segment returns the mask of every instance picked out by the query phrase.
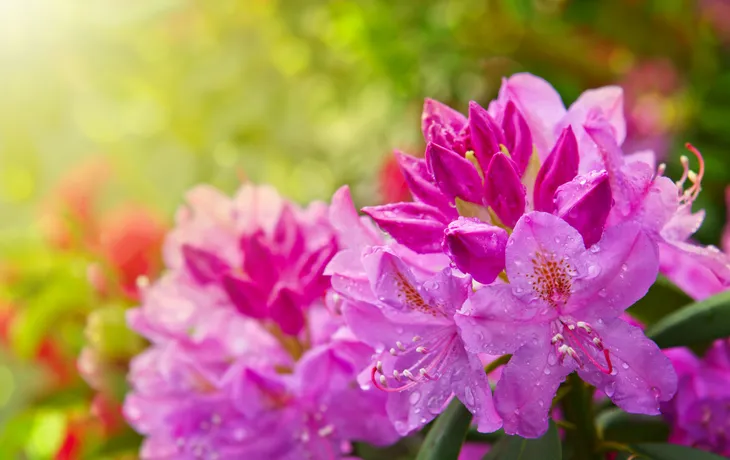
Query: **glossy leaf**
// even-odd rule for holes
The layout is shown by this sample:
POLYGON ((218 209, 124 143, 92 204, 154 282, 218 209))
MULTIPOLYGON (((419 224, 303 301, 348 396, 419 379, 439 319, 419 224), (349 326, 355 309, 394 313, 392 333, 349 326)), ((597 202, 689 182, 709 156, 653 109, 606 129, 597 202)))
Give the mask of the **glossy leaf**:
POLYGON ((666 316, 694 302, 692 298, 666 278, 660 275, 644 297, 627 310, 629 314, 646 325, 649 326, 657 322, 666 316))
POLYGON ((639 455, 638 459, 665 460, 721 460, 725 458, 715 454, 701 450, 695 449, 689 447, 672 444, 662 443, 641 443, 639 444, 634 444, 630 446, 635 453, 639 455))
POLYGON ((472 414, 465 408, 461 402, 454 398, 447 408, 436 420, 433 426, 428 433, 415 460, 446 460, 457 459, 471 422, 472 414))
POLYGON ((662 348, 697 345, 717 339, 730 336, 730 290, 702 301, 688 305, 664 318, 652 326, 647 331, 647 335, 662 348))
POLYGON ((542 437, 535 439, 522 438, 518 436, 506 436, 496 444, 482 460, 529 460, 533 459, 550 460, 560 460, 562 457, 562 447, 560 437, 555 423, 551 421, 549 429, 542 437))
POLYGON ((669 428, 662 418, 657 416, 650 416, 635 414, 630 414, 618 409, 612 409, 602 413, 597 417, 596 422, 599 431, 602 435, 602 440, 622 443, 643 442, 647 441, 658 442, 666 442, 669 434, 669 428))

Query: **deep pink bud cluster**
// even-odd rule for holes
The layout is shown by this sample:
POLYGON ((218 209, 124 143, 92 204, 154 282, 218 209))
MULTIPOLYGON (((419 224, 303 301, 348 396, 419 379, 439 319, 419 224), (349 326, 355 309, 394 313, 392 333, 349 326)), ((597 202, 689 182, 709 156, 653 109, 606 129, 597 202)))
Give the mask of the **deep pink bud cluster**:
POLYGON ((142 285, 142 305, 129 313, 129 326, 152 342, 150 348, 132 361, 129 379, 132 389, 124 405, 125 418, 146 438, 139 456, 144 459, 228 459, 251 458, 292 459, 334 459, 348 457, 351 441, 363 441, 380 445, 394 442, 398 436, 385 412, 386 395, 378 390, 362 391, 356 378, 370 363, 373 349, 353 336, 342 320, 330 291, 330 278, 322 273, 339 246, 328 218, 328 206, 317 202, 304 209, 282 199, 272 188, 244 185, 232 199, 211 188, 199 187, 187 193, 187 204, 178 212, 177 225, 165 243, 166 274, 151 286, 142 285))

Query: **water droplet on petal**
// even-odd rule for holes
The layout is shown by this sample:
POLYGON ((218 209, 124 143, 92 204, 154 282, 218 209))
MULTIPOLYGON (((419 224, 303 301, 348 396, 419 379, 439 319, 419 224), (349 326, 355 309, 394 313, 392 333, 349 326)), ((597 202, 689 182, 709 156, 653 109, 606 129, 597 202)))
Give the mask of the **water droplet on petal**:
POLYGON ((421 395, 419 391, 414 391, 409 397, 409 402, 413 405, 414 405, 420 401, 421 395))
POLYGON ((471 406, 474 405, 475 400, 474 395, 471 388, 468 385, 464 390, 464 397, 465 401, 464 401, 467 406, 471 406))
MULTIPOLYGON (((551 352, 548 356, 548 364, 551 365, 555 365, 557 362, 557 356, 553 353, 551 352)), ((545 373, 550 373, 548 372, 547 372, 545 373)), ((547 368, 546 369, 547 371, 547 368)))
POLYGON ((606 289, 602 289, 598 292, 598 296, 602 298, 605 298, 607 296, 607 292, 606 289))
POLYGON ((601 268, 597 265, 589 265, 588 268, 588 275, 593 278, 599 275, 601 271, 601 268))
POLYGON ((544 370, 544 374, 546 375, 550 375, 551 373, 550 369, 546 367, 544 370))
POLYGON ((590 252, 594 253, 594 254, 599 252, 600 250, 600 248, 598 244, 594 244, 590 249, 590 252))
POLYGON ((626 264, 622 264, 621 269, 622 272, 626 272, 628 269, 628 265, 626 264))
POLYGON ((615 382, 609 382, 604 389, 604 391, 609 398, 612 397, 615 392, 615 382))
POLYGON ((625 369, 629 369, 629 365, 626 363, 622 363, 622 368, 625 369))

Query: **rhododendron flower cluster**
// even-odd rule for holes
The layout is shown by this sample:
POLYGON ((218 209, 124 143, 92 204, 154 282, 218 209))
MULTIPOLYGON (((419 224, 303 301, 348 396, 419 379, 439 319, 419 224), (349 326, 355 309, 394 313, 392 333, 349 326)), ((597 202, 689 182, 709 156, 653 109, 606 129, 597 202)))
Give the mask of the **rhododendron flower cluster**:
POLYGON ((132 362, 130 377, 132 390, 124 405, 125 416, 146 439, 141 452, 142 458, 289 458, 338 458, 349 451, 349 442, 357 440, 386 445, 398 438, 385 413, 385 394, 375 389, 364 391, 356 384, 357 374, 368 364, 373 349, 353 337, 339 315, 330 313, 324 302, 329 279, 322 270, 338 247, 334 233, 327 221, 327 205, 318 202, 304 209, 283 200, 272 188, 244 185, 232 200, 209 188, 194 188, 177 217, 177 226, 165 242, 165 257, 169 271, 158 281, 143 290, 143 304, 128 315, 131 327, 151 341, 151 347, 132 362), (368 418, 355 416, 367 408, 368 418))
POLYGON ((143 291, 143 304, 129 315, 130 326, 151 341, 151 347, 133 362, 130 380, 134 388, 125 405, 126 418, 146 437, 143 458, 338 458, 349 453, 352 441, 389 444, 426 426, 456 398, 474 415, 474 429, 537 438, 546 433, 557 388, 573 371, 627 412, 655 415, 675 394, 678 377, 670 360, 624 312, 645 295, 663 269, 669 277, 676 275, 663 261, 678 256, 702 265, 720 287, 730 282, 730 259, 714 247, 699 246, 690 240, 704 216, 690 209, 700 190, 705 165, 699 151, 687 146, 700 163, 697 173, 683 156, 684 175, 677 183, 664 176, 664 165, 655 166, 651 151, 624 155, 620 148, 626 133, 621 89, 613 86, 587 91, 567 110, 550 84, 527 73, 505 79, 497 99, 484 108, 472 101, 467 117, 433 100, 426 100, 421 127, 427 144, 424 159, 398 152, 394 155, 415 200, 363 208, 368 217, 359 216, 346 186, 335 192, 330 206, 317 202, 303 209, 282 199, 272 188, 244 185, 232 200, 207 187, 192 190, 165 245, 166 275, 143 291), (487 376, 486 368, 508 361, 503 369, 487 376))

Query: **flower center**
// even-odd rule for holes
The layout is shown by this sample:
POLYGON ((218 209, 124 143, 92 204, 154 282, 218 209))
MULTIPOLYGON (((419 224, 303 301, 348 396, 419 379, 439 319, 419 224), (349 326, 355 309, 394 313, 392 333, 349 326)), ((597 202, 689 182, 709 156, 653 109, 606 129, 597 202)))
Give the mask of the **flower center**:
POLYGON ((452 328, 445 328, 425 339, 419 336, 414 336, 410 343, 405 344, 399 341, 388 352, 397 359, 392 360, 392 369, 384 369, 383 361, 378 361, 371 371, 371 380, 376 387, 386 392, 398 392, 410 389, 425 381, 437 380, 445 368, 454 350, 453 345, 457 338, 457 332, 452 328))
POLYGON ((400 272, 395 272, 395 280, 398 290, 397 296, 402 303, 412 310, 414 310, 434 316, 444 316, 443 312, 438 308, 429 304, 423 297, 417 288, 413 286, 405 276, 400 272))
POLYGON ((558 308, 566 304, 571 294, 572 284, 572 278, 576 273, 572 266, 568 263, 566 259, 558 259, 553 253, 546 255, 538 251, 532 259, 533 268, 533 272, 526 275, 535 293, 544 301, 554 308, 558 308))

